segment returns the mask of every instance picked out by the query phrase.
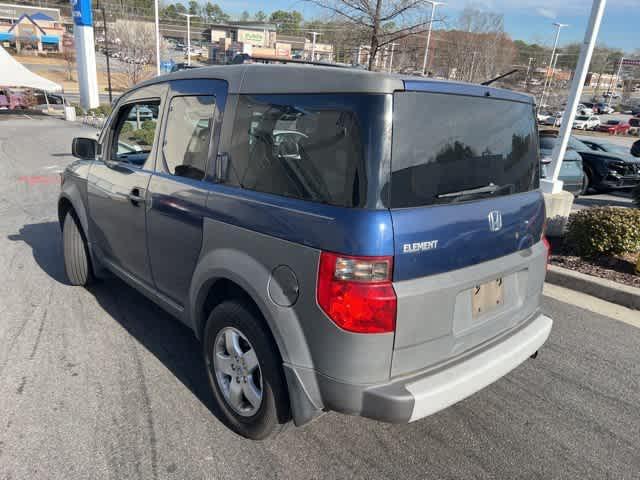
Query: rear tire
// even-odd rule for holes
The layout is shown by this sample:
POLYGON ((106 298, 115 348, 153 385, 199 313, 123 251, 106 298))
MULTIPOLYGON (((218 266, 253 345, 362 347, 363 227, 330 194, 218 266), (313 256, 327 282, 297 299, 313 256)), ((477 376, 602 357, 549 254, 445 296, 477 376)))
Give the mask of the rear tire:
POLYGON ((270 334, 257 312, 244 302, 237 300, 225 301, 213 309, 206 324, 203 344, 208 376, 213 395, 224 423, 237 434, 253 440, 262 440, 274 436, 283 431, 291 419, 289 399, 282 367, 282 361, 270 334), (224 336, 228 334, 234 335, 244 355, 252 351, 257 363, 257 367, 249 368, 250 361, 244 362, 243 355, 239 355, 240 362, 228 348, 224 336), (260 392, 259 403, 255 402, 256 396, 244 394, 247 388, 254 388, 260 392), (231 371, 224 372, 228 364, 222 364, 220 358, 231 363, 231 371), (236 388, 235 399, 230 389, 236 388), (253 396, 254 403, 250 401, 249 396, 253 396))
POLYGON ((86 239, 82 231, 75 213, 71 210, 66 215, 63 224, 63 249, 65 270, 67 278, 72 285, 81 286, 89 285, 94 279, 86 239))

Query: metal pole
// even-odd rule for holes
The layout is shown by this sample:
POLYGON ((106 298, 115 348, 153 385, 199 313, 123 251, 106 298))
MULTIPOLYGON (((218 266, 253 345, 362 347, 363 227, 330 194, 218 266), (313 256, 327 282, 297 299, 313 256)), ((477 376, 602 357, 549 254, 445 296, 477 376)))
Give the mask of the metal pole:
POLYGON ((617 87, 618 80, 620 75, 624 60, 624 57, 622 57, 619 64, 613 84, 611 87, 611 89, 607 102, 607 107, 610 107, 611 101, 617 87))
POLYGON ((313 37, 312 43, 311 60, 311 61, 315 61, 315 55, 316 41, 316 37, 322 34, 314 31, 313 32, 309 32, 313 37))
POLYGON ((156 49, 156 59, 157 73, 158 77, 161 73, 160 64, 160 43, 159 20, 159 9, 158 0, 154 0, 155 25, 156 49))
POLYGON ((469 82, 473 82, 474 73, 476 56, 477 56, 478 52, 477 51, 473 51, 473 55, 470 69, 469 76, 469 82))
POLYGON ((188 36, 187 43, 187 50, 188 48, 187 55, 187 62, 188 66, 191 66, 191 36, 190 25, 190 21, 191 15, 187 16, 187 38, 188 36))
MULTIPOLYGON (((561 28, 568 26, 568 24, 563 24, 555 22, 554 24, 557 28, 553 47, 550 61, 549 68, 553 62, 555 54, 559 39, 560 32, 561 28)), ((538 106, 538 112, 543 105, 543 100, 545 96, 548 82, 549 78, 549 69, 547 69, 547 73, 545 77, 545 82, 543 88, 540 104, 538 106)))
POLYGON ((427 64, 429 48, 432 29, 435 13, 436 6, 445 4, 444 2, 440 2, 427 0, 426 1, 432 5, 431 14, 427 35, 425 50, 424 54, 423 61, 422 71, 423 75, 426 75, 427 64))
POLYGON ((104 7, 101 7, 101 12, 102 12, 104 32, 105 44, 105 56, 107 72, 108 90, 109 98, 109 102, 111 105, 113 101, 112 94, 111 72, 110 67, 110 57, 108 36, 106 16, 104 7))
POLYGON ((542 191, 546 193, 559 193, 562 189, 563 183, 558 178, 563 159, 566 152, 571 130, 576 114, 576 109, 579 102, 595 46, 598 33, 606 4, 606 0, 594 0, 586 33, 580 52, 578 63, 575 71, 570 93, 558 138, 552 153, 552 159, 550 167, 552 174, 551 179, 542 179, 540 183, 542 191))
POLYGON ((393 62, 394 51, 396 44, 397 43, 392 43, 391 46, 390 61, 389 68, 389 72, 392 72, 393 62))
POLYGON ((191 39, 190 22, 190 18, 193 16, 197 16, 193 14, 181 13, 179 14, 187 18, 187 65, 191 67, 191 39))
POLYGON ((551 88, 555 73, 555 68, 557 63, 558 57, 562 54, 556 53, 551 65, 551 69, 550 74, 548 85, 548 90, 545 97, 544 94, 541 100, 541 104, 544 104, 545 98, 547 98, 550 93, 551 88))
POLYGON ((533 59, 535 59, 533 57, 529 57, 528 61, 528 65, 525 78, 525 90, 529 89, 528 88, 529 76, 533 59))

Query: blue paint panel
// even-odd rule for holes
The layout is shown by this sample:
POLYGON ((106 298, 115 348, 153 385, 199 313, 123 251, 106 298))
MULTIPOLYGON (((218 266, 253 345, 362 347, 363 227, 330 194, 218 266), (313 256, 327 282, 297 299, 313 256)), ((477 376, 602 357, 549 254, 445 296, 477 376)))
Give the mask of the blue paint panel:
POLYGON ((391 211, 395 240, 394 281, 401 281, 451 271, 497 258, 528 248, 540 240, 545 214, 543 198, 539 190, 522 194, 505 196, 492 199, 438 206, 401 209, 391 211), (437 240, 437 248, 415 253, 403 253, 403 245, 437 240), (493 209, 502 213, 502 229, 497 232, 490 232, 488 216, 493 209))
POLYGON ((55 35, 42 35, 41 38, 42 43, 47 43, 58 44, 60 40, 59 36, 55 35))
POLYGON ((91 0, 71 0, 73 19, 75 25, 80 26, 91 26, 93 25, 91 0))
POLYGON ((494 88, 477 84, 469 84, 446 81, 430 80, 421 81, 419 80, 404 81, 406 91, 419 91, 435 93, 446 93, 462 95, 479 96, 487 96, 487 92, 491 98, 495 98, 530 103, 534 103, 532 96, 508 90, 494 88))
POLYGON ((0 41, 10 41, 14 39, 15 35, 11 33, 1 32, 0 33, 0 41))
POLYGON ((354 255, 393 255, 393 232, 389 210, 374 210, 337 207, 271 195, 218 184, 210 184, 210 192, 207 204, 207 216, 217 220, 322 250, 354 255))

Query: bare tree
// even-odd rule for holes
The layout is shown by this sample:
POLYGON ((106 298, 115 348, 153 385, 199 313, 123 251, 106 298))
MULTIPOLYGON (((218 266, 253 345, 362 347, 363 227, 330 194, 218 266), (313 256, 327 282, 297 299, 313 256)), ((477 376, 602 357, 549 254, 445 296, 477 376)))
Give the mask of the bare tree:
POLYGON ((63 48, 62 56, 65 62, 65 69, 67 76, 67 80, 73 80, 73 74, 76 58, 75 44, 73 42, 73 38, 69 35, 65 35, 64 39, 66 43, 63 48))
POLYGON ((516 48, 514 43, 504 31, 504 21, 502 15, 467 7, 461 13, 458 19, 457 29, 443 32, 441 46, 440 62, 448 73, 448 77, 472 82, 492 78, 506 71, 512 66, 516 56, 516 48))
MULTIPOLYGON (((129 86, 134 85, 144 79, 153 75, 153 70, 148 66, 155 63, 155 31, 153 23, 147 22, 124 20, 117 20, 109 32, 109 37, 110 49, 114 51, 120 59, 125 65, 125 71, 129 86)), ((167 51, 167 46, 166 41, 162 40, 161 45, 161 53, 167 51)))
POLYGON ((430 22, 427 12, 427 3, 423 0, 306 0, 334 13, 352 25, 354 29, 364 31, 369 41, 369 70, 373 70, 376 63, 376 58, 381 49, 408 36, 426 32, 430 22))

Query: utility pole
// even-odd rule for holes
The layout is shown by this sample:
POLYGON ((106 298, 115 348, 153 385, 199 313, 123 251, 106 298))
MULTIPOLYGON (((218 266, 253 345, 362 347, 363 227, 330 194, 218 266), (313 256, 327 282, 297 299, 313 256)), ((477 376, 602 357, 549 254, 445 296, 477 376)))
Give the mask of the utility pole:
POLYGON ((394 51, 395 47, 397 44, 395 43, 391 43, 390 63, 389 66, 389 72, 392 72, 393 63, 394 51))
POLYGON ((621 57, 619 64, 611 90, 609 94, 609 96, 607 100, 607 107, 610 107, 611 101, 616 90, 619 77, 620 77, 621 71, 624 61, 624 57, 621 57))
POLYGON ((550 167, 551 177, 540 181, 542 191, 551 194, 559 193, 562 189, 563 182, 558 180, 558 176, 567 147, 580 98, 588 71, 606 4, 606 0, 594 0, 588 25, 575 72, 565 112, 557 141, 552 152, 552 159, 550 167))
POLYGON ((313 31, 311 32, 307 32, 313 36, 312 45, 311 57, 311 61, 315 61, 315 57, 316 37, 320 35, 321 35, 321 33, 313 31))
POLYGON ((105 55, 107 72, 108 90, 109 98, 109 102, 111 105, 113 101, 112 92, 111 74, 110 65, 110 56, 108 35, 107 26, 106 15, 105 10, 102 5, 100 8, 102 14, 105 44, 105 55))
POLYGON ((473 51, 473 53, 471 65, 469 75, 469 82, 473 82, 474 75, 475 63, 476 57, 478 53, 478 51, 473 51))
POLYGON ((553 47, 550 61, 545 78, 545 81, 541 97, 540 105, 539 103, 538 108, 538 112, 543 105, 543 100, 545 96, 548 84, 549 78, 549 69, 553 62, 558 43, 561 28, 567 27, 569 24, 562 24, 554 21, 553 25, 556 26, 556 33, 553 47))
MULTIPOLYGON (((557 62, 559 56, 565 55, 566 54, 556 53, 552 62, 551 66, 550 77, 549 79, 547 93, 546 97, 547 99, 549 94, 550 95, 552 85, 555 75, 555 70, 557 62)), ((541 100, 541 102, 543 105, 545 100, 545 96, 544 95, 541 100)))
POLYGON ((160 62, 160 43, 159 20, 159 0, 154 0, 155 25, 156 55, 156 64, 157 68, 156 68, 158 77, 161 73, 160 62))
POLYGON ((532 63, 534 59, 533 57, 529 57, 528 61, 528 65, 525 78, 525 90, 527 90, 528 89, 529 77, 530 72, 532 63))
POLYGON ((195 14, 179 13, 181 15, 187 18, 187 65, 191 67, 191 37, 190 22, 190 18, 196 16, 195 14))
POLYGON ((426 75, 428 55, 430 42, 433 23, 434 22, 435 10, 437 6, 446 4, 445 2, 441 2, 430 0, 426 0, 426 2, 431 4, 431 14, 428 29, 425 50, 424 54, 423 61, 422 71, 423 75, 426 75))

